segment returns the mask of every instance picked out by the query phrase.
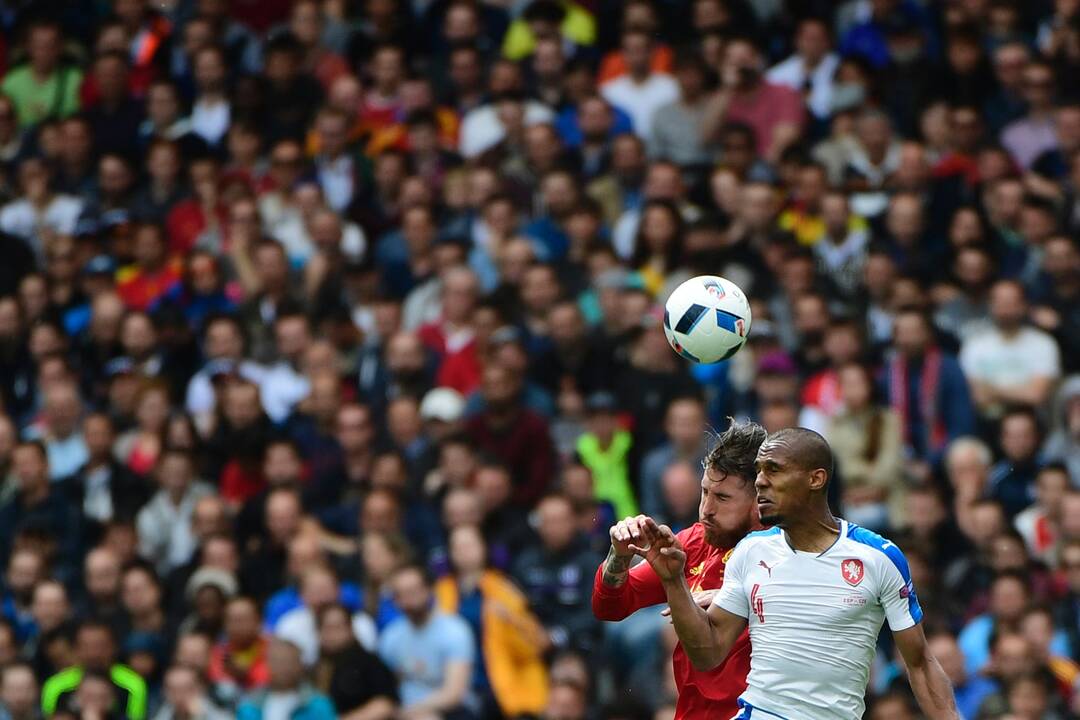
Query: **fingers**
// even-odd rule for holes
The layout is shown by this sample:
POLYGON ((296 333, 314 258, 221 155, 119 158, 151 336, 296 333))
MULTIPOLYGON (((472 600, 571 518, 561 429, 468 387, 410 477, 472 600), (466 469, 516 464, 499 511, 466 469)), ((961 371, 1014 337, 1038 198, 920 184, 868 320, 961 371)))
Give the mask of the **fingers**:
POLYGON ((610 532, 612 540, 619 542, 648 542, 647 537, 646 528, 648 523, 656 524, 651 519, 644 515, 639 515, 635 517, 628 517, 616 524, 610 532))
POLYGON ((628 549, 632 552, 645 558, 649 550, 648 546, 642 547, 632 543, 628 545, 628 549))
POLYGON ((662 617, 670 617, 671 615, 671 611, 670 607, 665 607, 660 613, 662 617))

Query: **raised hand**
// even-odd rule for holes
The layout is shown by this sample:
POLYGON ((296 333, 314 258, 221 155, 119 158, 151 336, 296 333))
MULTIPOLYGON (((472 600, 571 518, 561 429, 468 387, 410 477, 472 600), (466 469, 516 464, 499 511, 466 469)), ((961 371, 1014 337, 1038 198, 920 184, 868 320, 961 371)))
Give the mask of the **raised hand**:
POLYGON ((653 522, 646 515, 639 515, 635 517, 628 517, 612 526, 609 532, 613 554, 623 558, 631 558, 635 553, 630 548, 632 543, 644 541, 643 527, 646 521, 653 522))
POLYGON ((630 542, 629 549, 644 558, 663 581, 670 581, 683 577, 686 559, 685 551, 668 525, 658 525, 653 519, 646 517, 640 526, 644 541, 630 542))

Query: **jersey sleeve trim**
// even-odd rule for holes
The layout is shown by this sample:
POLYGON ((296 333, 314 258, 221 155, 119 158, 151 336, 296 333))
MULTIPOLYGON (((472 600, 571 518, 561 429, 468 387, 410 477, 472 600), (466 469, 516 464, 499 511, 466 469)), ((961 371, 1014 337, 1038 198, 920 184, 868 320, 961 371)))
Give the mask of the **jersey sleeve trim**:
POLYGON ((860 544, 873 548, 886 556, 899 573, 904 583, 901 593, 906 596, 909 612, 916 625, 922 621, 923 613, 917 597, 911 575, 909 566, 901 550, 895 544, 876 533, 849 522, 847 536, 852 540, 860 544))

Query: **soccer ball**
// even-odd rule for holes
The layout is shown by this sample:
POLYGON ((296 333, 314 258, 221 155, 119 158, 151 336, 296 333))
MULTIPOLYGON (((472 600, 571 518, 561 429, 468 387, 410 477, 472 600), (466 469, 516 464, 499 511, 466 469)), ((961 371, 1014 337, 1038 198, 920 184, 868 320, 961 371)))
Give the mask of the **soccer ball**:
POLYGON ((723 277, 703 275, 686 280, 674 290, 666 301, 663 325, 666 337, 674 350, 686 359, 699 363, 713 363, 730 358, 744 345, 751 326, 751 311, 746 294, 736 285, 723 277))

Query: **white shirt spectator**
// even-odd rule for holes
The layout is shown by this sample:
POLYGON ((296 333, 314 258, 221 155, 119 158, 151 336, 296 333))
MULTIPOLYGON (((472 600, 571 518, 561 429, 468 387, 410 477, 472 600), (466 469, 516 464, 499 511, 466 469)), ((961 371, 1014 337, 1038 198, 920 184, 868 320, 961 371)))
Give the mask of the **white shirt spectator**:
POLYGON ((1013 388, 1024 385, 1037 378, 1058 378, 1061 373, 1060 356, 1057 344, 1049 334, 1032 327, 1024 327, 1011 338, 1007 338, 996 328, 987 329, 965 340, 960 351, 959 360, 962 370, 969 379, 982 382, 996 388, 1013 388))
POLYGON ((190 525, 196 503, 203 497, 217 494, 215 488, 203 483, 192 483, 178 506, 174 504, 165 490, 160 490, 139 512, 136 519, 139 555, 154 564, 160 577, 164 577, 172 570, 188 562, 198 545, 190 525))
POLYGON ((212 145, 218 144, 228 131, 231 117, 231 110, 230 105, 226 100, 210 103, 203 100, 197 100, 193 106, 190 118, 193 133, 199 136, 212 145))
POLYGON ((356 183, 356 170, 353 158, 346 154, 335 159, 321 158, 316 162, 316 170, 319 182, 325 199, 330 208, 339 213, 344 212, 352 202, 354 195, 356 183))
POLYGON ((794 54, 771 68, 766 74, 766 79, 773 84, 784 85, 800 92, 805 91, 808 81, 810 88, 807 98, 807 106, 816 117, 823 118, 830 116, 832 112, 832 96, 834 76, 840 63, 839 57, 834 53, 829 53, 808 73, 805 61, 800 55, 794 54))
POLYGON ((608 82, 601 87, 601 95, 610 103, 626 112, 630 115, 635 133, 642 138, 652 138, 652 119, 658 109, 676 101, 681 97, 677 82, 668 74, 654 73, 644 82, 638 83, 628 74, 608 82))
MULTIPOLYGON (((469 111, 464 117, 461 124, 459 150, 463 157, 468 158, 476 157, 498 144, 505 135, 505 130, 498 118, 495 106, 488 104, 469 111)), ((524 122, 526 126, 554 122, 555 115, 551 108, 537 101, 527 101, 525 105, 524 122)))
POLYGON ((27 199, 14 200, 0 208, 0 230, 23 240, 31 247, 40 263, 44 258, 44 250, 41 233, 45 229, 55 234, 66 235, 74 233, 78 219, 83 209, 83 202, 78 197, 62 194, 53 195, 47 206, 41 212, 27 199))
MULTIPOLYGON (((314 613, 306 605, 289 611, 279 619, 274 628, 273 635, 291 641, 300 648, 303 663, 309 667, 315 664, 319 655, 319 637, 314 613)), ((360 612, 352 616, 353 633, 360 644, 367 650, 375 652, 377 645, 377 630, 374 622, 367 614, 360 612)))
POLYGON ((259 384, 261 403, 268 417, 275 423, 284 422, 292 412, 294 406, 306 397, 310 391, 310 383, 306 376, 296 370, 287 362, 278 362, 265 371, 259 384))

